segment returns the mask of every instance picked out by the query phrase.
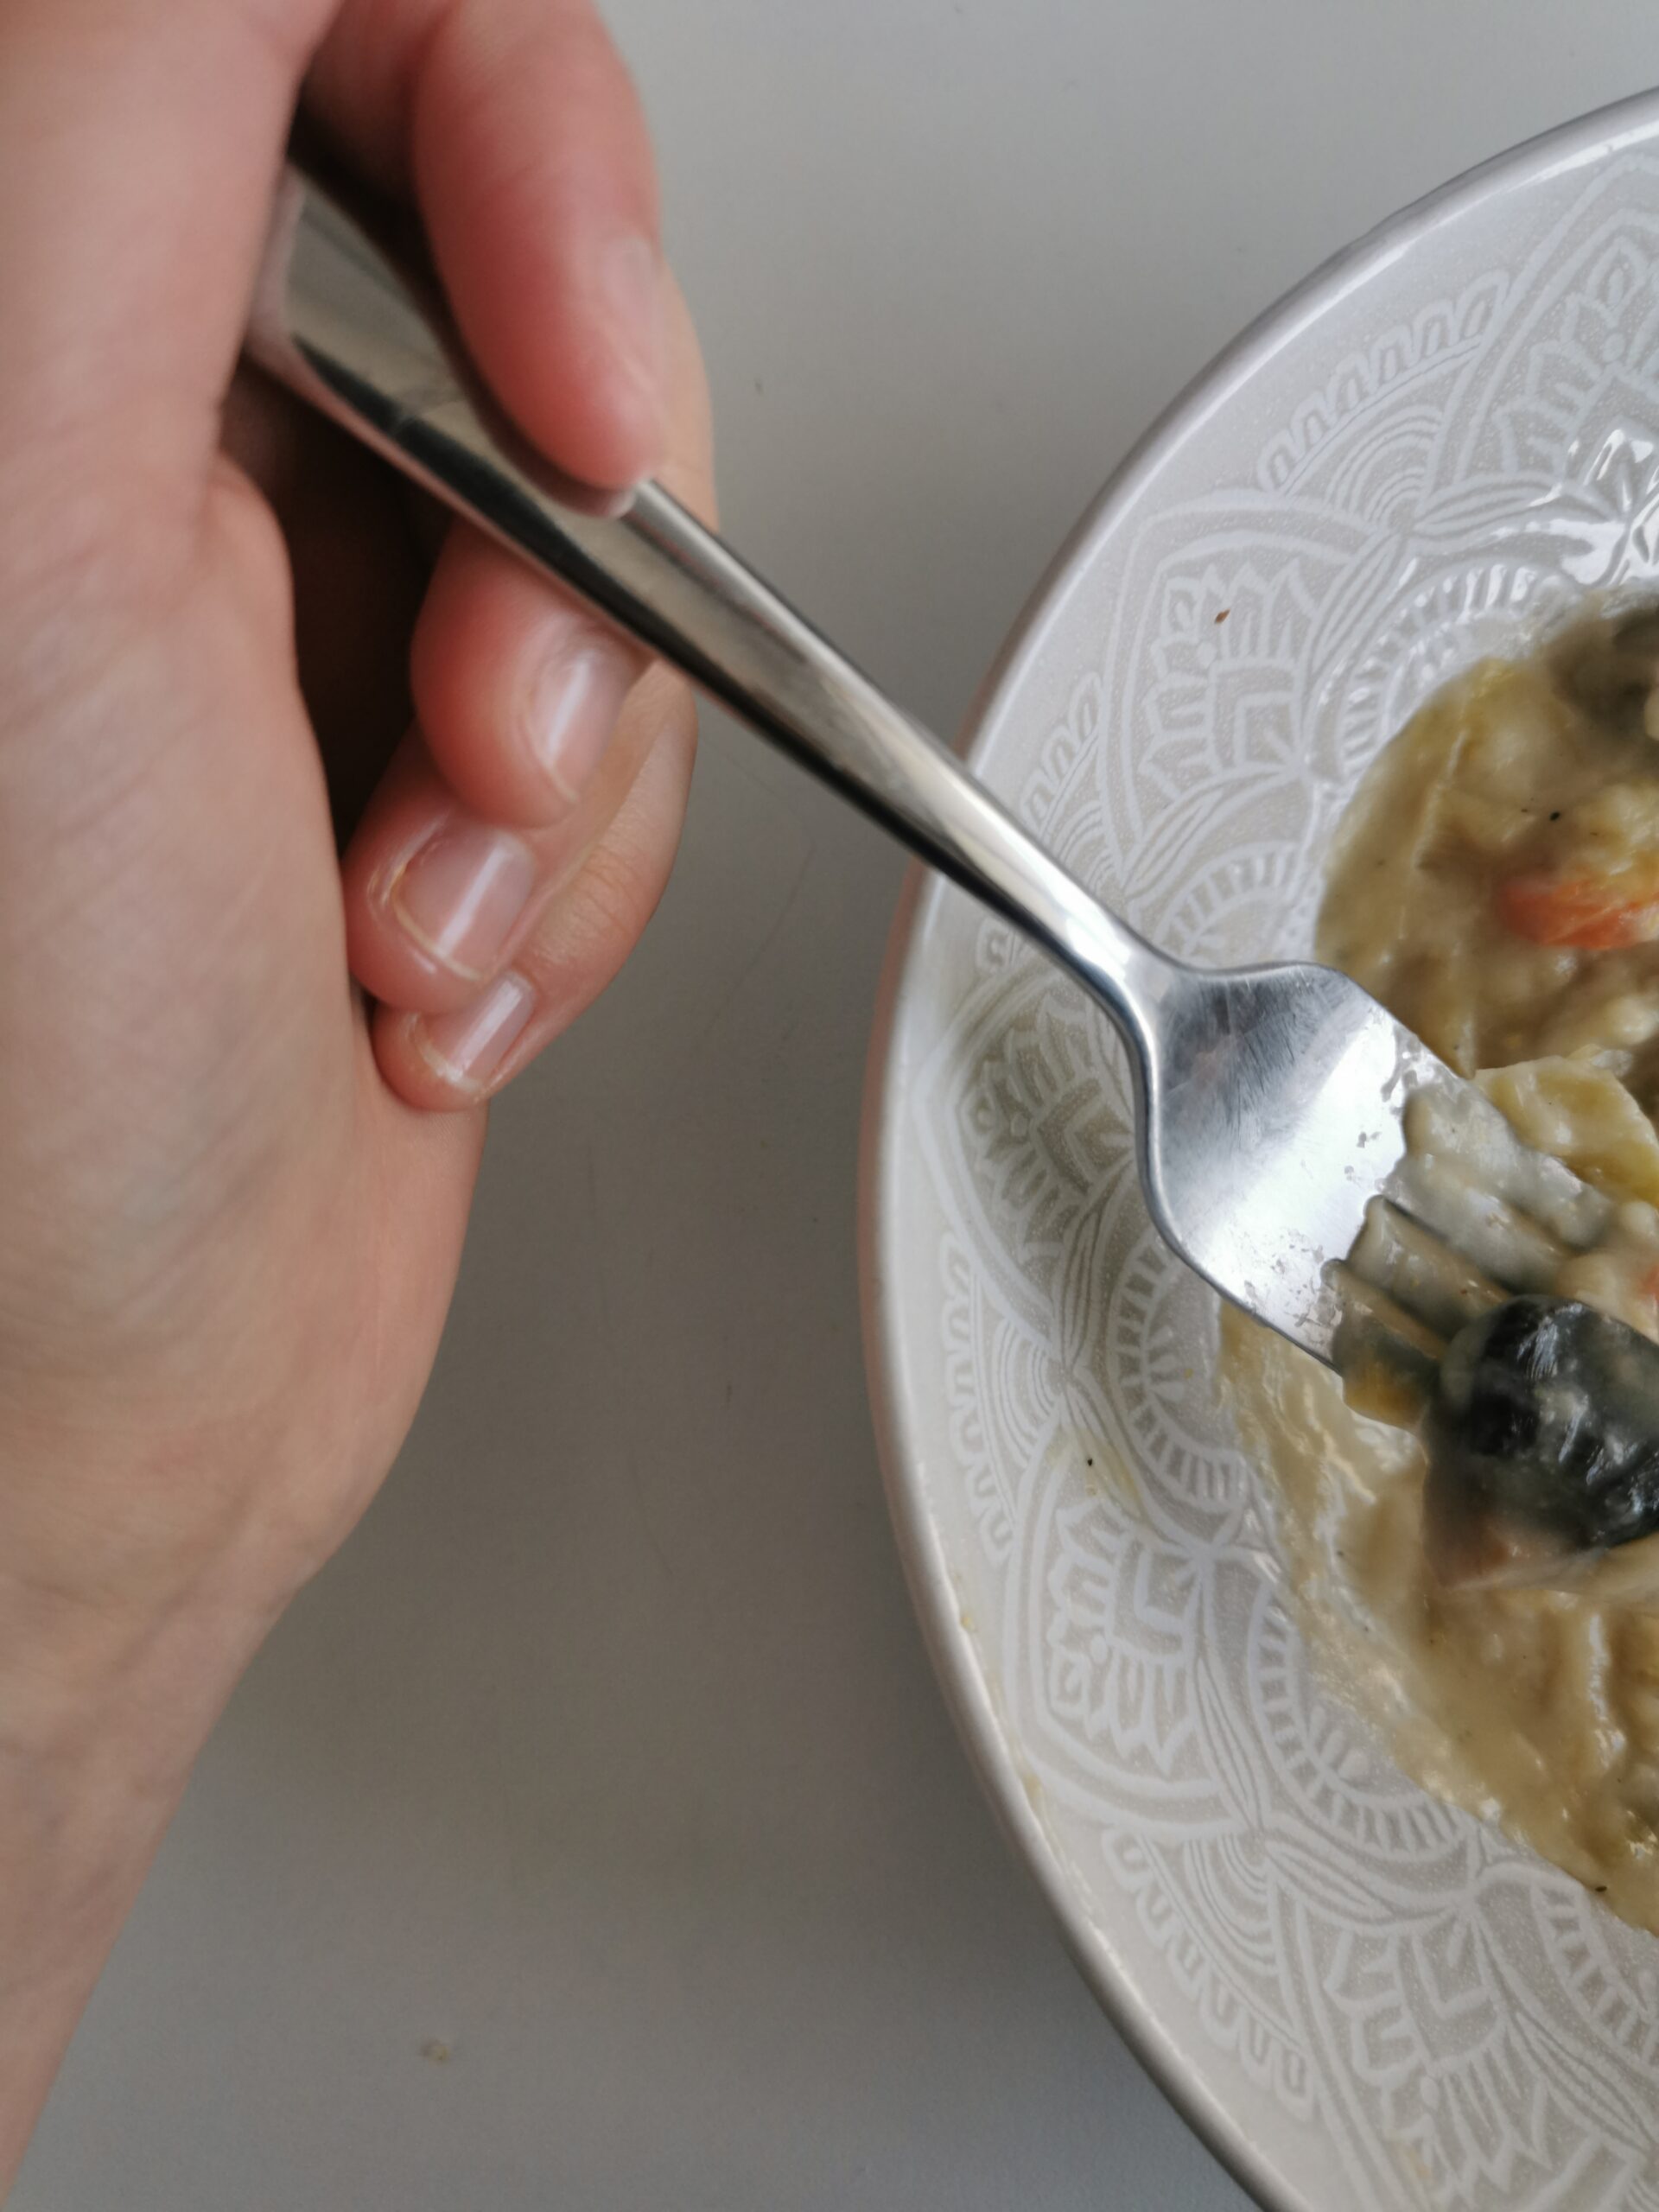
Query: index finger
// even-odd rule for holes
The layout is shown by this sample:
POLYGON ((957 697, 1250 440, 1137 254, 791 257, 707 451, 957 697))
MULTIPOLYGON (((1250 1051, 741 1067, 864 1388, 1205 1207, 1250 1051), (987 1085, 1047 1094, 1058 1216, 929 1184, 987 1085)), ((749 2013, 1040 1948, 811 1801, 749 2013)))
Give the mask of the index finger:
POLYGON ((324 41, 308 82, 307 102, 385 186, 414 193, 448 296, 489 386, 537 447, 580 480, 622 486, 655 469, 667 449, 671 313, 659 245, 658 189, 647 128, 631 79, 590 0, 401 0, 377 8, 351 0, 324 41))

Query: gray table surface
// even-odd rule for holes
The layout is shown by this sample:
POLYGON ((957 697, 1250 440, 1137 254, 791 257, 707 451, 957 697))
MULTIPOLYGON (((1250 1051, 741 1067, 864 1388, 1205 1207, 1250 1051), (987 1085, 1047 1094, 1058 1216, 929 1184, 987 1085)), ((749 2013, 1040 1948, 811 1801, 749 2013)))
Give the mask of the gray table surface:
MULTIPOLYGON (((221 1726, 89 2014, 12 2202, 17 2212, 603 2212, 1243 2206, 1245 2200, 1142 2075, 1077 1978, 1027 1878, 1006 1851, 953 1737, 906 1604, 877 1475, 859 1354, 852 1198, 864 1039, 901 864, 863 824, 711 714, 683 861, 662 913, 620 985, 499 1111, 455 1311, 420 1422, 379 1503, 262 1654, 221 1726)), ((612 0, 657 130, 672 245, 711 362, 730 534, 861 661, 947 732, 1054 546, 1135 433, 1231 332, 1307 269, 1401 203, 1507 143, 1659 77, 1652 10, 1620 0, 612 0)))

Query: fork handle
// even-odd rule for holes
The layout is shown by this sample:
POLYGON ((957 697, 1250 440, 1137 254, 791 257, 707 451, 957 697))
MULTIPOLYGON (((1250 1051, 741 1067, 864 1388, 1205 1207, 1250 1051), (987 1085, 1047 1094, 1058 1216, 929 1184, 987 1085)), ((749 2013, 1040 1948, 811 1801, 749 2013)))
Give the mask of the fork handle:
POLYGON ((473 368, 435 287, 312 177, 289 165, 282 178, 246 337, 250 357, 470 521, 560 582, 874 818, 908 847, 1032 937, 1100 998, 1141 1058, 1146 995, 1170 964, 1098 905, 938 741, 903 712, 665 490, 650 480, 611 500, 558 475, 512 428, 473 368))

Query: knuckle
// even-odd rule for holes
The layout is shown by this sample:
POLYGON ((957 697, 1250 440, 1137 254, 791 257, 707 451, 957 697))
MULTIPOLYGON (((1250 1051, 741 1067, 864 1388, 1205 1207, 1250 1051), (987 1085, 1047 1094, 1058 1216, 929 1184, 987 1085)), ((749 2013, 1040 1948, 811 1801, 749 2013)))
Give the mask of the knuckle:
POLYGON ((567 951, 583 956, 596 964, 610 955, 625 954, 640 934, 655 903, 656 887, 639 852, 630 845, 606 842, 590 855, 581 875, 578 895, 572 899, 563 936, 567 951))

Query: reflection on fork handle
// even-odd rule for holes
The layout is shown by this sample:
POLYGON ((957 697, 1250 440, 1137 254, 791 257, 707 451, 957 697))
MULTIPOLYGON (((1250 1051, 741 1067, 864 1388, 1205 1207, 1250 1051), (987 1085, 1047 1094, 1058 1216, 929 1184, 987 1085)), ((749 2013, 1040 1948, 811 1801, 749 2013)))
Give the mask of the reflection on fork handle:
POLYGON ((1112 1017, 1142 1066, 1157 996, 1181 970, 1104 910, 960 763, 656 482, 611 500, 563 479, 525 445, 484 391, 435 291, 385 247, 337 197, 291 166, 282 181, 246 340, 252 359, 467 518, 567 587, 866 812, 911 849, 1021 930, 1086 987, 1112 1017))

